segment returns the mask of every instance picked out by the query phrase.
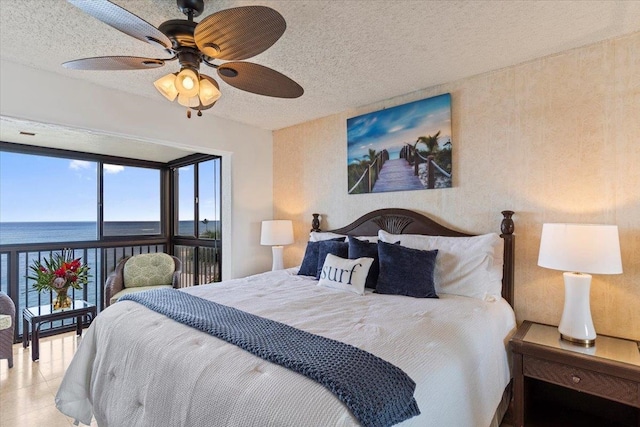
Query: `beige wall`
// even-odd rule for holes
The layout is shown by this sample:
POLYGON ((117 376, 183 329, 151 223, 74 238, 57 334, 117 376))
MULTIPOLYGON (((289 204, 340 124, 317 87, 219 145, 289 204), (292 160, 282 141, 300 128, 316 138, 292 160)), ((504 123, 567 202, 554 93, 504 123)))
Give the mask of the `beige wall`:
POLYGON ((202 117, 186 119, 184 110, 169 103, 160 97, 156 100, 135 96, 57 74, 44 72, 5 61, 0 61, 0 115, 21 119, 53 124, 105 134, 141 140, 149 143, 152 150, 155 143, 187 147, 205 153, 221 155, 223 159, 222 171, 223 175, 223 278, 239 277, 268 270, 271 264, 271 249, 260 245, 260 221, 272 217, 272 132, 217 117, 205 112, 202 117))
POLYGON ((297 243, 285 249, 285 263, 289 266, 298 264, 302 257, 312 212, 322 213, 324 229, 343 226, 370 210, 386 207, 398 207, 416 210, 466 232, 479 233, 498 231, 502 209, 514 209, 517 240, 515 306, 519 322, 525 319, 555 324, 561 319, 564 290, 561 272, 537 267, 537 258, 541 228, 544 222, 610 223, 619 225, 624 275, 594 275, 590 302, 597 333, 640 339, 640 32, 627 36, 410 94, 274 132, 274 217, 294 219, 297 243), (348 196, 346 188, 346 120, 351 117, 447 92, 451 92, 454 160, 454 188, 448 189, 348 196))

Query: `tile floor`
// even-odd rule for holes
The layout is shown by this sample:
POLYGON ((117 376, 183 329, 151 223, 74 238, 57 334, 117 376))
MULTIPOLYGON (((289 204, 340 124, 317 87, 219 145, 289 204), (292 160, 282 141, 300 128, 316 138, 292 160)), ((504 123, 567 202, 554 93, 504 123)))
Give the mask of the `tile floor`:
MULTIPOLYGON (((9 370, 7 360, 0 360, 0 427, 68 427, 73 425, 73 420, 60 413, 55 407, 54 398, 65 371, 71 360, 81 339, 72 332, 40 339, 40 360, 32 363, 30 349, 23 349, 22 344, 17 344, 13 346, 14 360, 14 366, 9 370)), ((97 423, 91 425, 97 427, 97 423)))

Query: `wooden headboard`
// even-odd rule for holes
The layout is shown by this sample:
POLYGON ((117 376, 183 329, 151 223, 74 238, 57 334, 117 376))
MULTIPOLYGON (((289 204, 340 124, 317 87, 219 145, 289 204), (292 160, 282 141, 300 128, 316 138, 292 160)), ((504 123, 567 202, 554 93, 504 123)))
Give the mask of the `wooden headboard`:
MULTIPOLYGON (((345 227, 329 231, 340 234, 359 236, 377 236, 380 229, 393 234, 414 234, 455 237, 466 237, 474 235, 457 231, 444 226, 425 216, 411 210, 395 208, 388 208, 373 211, 364 215, 345 227)), ((513 211, 506 210, 501 212, 503 216, 500 227, 501 235, 504 240, 504 261, 502 285, 502 296, 513 308, 514 304, 514 255, 515 243, 513 215, 513 211)), ((319 214, 313 214, 312 231, 320 231, 319 214)))

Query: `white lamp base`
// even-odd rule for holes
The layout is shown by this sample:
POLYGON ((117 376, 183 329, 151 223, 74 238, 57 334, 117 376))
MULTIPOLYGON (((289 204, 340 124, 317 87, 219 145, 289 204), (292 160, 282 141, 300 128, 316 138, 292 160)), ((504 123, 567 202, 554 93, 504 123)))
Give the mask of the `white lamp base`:
POLYGON ((567 341, 587 347, 595 345, 596 333, 592 320, 590 308, 590 287, 592 276, 589 274, 585 274, 565 272, 563 273, 565 288, 565 296, 563 313, 560 324, 558 328, 562 339, 567 341))
POLYGON ((272 246, 272 255, 273 259, 272 264, 272 271, 280 270, 284 269, 283 260, 283 246, 272 246))

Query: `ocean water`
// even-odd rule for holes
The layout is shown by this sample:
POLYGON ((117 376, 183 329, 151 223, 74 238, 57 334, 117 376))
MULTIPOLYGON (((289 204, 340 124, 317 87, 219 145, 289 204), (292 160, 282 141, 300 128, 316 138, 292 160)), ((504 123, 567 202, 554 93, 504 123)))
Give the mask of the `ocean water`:
MULTIPOLYGON (((31 243, 42 243, 76 241, 88 241, 97 240, 98 234, 97 222, 0 222, 0 245, 7 245, 31 243)), ((104 236, 160 235, 160 223, 156 221, 137 221, 135 222, 104 222, 104 236)), ((193 233, 193 221, 179 221, 179 235, 189 235, 193 233)), ((215 224, 208 224, 208 229, 213 229, 215 224)))
POLYGON ((85 241, 97 239, 97 224, 90 222, 0 222, 0 245, 13 244, 59 242, 70 241, 85 241))
MULTIPOLYGON (((9 283, 9 254, 2 254, 2 245, 17 245, 31 243, 42 243, 84 241, 93 241, 98 239, 98 228, 96 222, 0 222, 0 290, 7 292, 9 283)), ((38 293, 31 285, 26 276, 30 275, 29 267, 39 256, 38 252, 20 254, 18 262, 18 294, 17 299, 19 311, 26 306, 48 305, 51 300, 51 294, 47 292, 38 293)), ((90 268, 90 274, 89 283, 81 290, 72 290, 71 297, 75 299, 84 299, 99 306, 99 301, 104 280, 100 276, 102 258, 100 249, 87 249, 85 262, 90 268)), ((104 236, 160 235, 160 223, 154 221, 140 222, 105 222, 104 227, 104 236)), ((179 221, 179 235, 193 235, 193 221, 179 221)), ((200 231, 216 229, 220 225, 216 221, 205 224, 200 224, 200 231)), ((86 253, 82 250, 77 250, 74 256, 79 257, 86 253)), ((55 322, 49 327, 55 327, 64 325, 60 322, 55 322)), ((18 322, 19 333, 22 333, 22 322, 18 322)))

